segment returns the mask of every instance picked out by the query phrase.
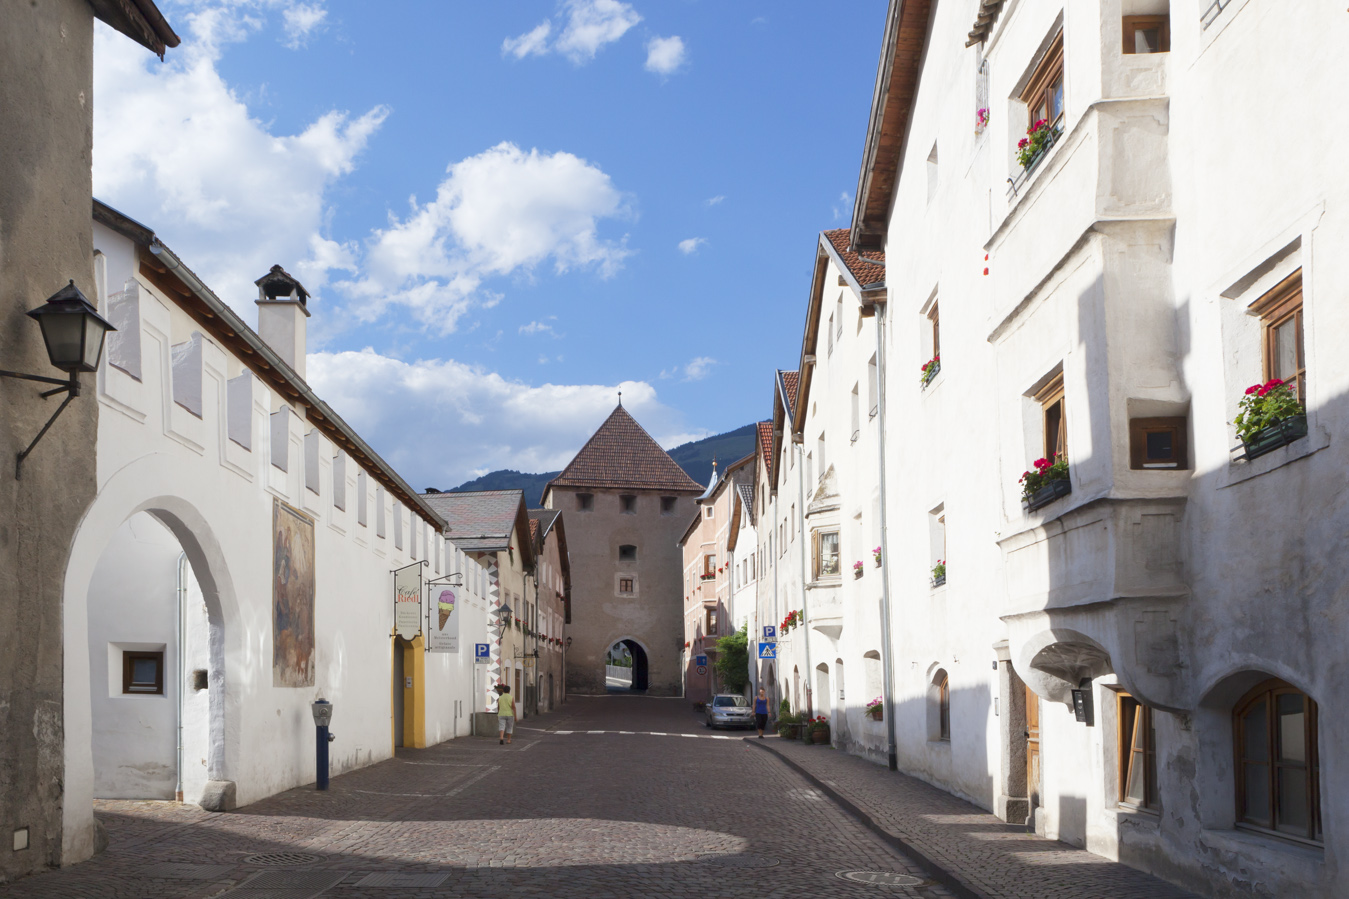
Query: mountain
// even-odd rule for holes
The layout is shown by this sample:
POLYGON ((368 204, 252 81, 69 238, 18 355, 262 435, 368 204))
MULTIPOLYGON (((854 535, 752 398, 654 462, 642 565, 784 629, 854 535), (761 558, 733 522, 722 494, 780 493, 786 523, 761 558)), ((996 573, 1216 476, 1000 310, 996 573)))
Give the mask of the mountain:
MULTIPOLYGON (((684 444, 669 451, 669 455, 698 483, 706 485, 711 477, 712 461, 715 456, 720 469, 754 451, 756 436, 756 424, 750 424, 732 431, 684 444)), ((524 489, 526 503, 531 507, 541 506, 543 490, 547 483, 561 472, 525 473, 513 470, 496 470, 452 488, 445 492, 462 492, 483 490, 524 489)))

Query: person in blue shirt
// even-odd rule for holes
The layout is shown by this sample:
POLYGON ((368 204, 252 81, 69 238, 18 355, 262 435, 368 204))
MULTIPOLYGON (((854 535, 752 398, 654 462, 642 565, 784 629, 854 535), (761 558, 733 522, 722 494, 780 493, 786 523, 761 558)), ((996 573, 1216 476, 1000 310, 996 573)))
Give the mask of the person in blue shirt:
POLYGON ((768 718, 768 701, 766 697, 765 690, 761 687, 758 692, 754 708, 756 725, 759 739, 763 738, 768 718))

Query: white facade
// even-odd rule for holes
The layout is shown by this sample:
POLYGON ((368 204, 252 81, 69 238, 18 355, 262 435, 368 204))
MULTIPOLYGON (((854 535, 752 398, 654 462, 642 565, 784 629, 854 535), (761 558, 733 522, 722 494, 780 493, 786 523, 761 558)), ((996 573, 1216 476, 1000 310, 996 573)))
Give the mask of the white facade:
MULTIPOLYGON (((262 381, 253 368, 186 310, 202 315, 201 295, 172 296, 147 273, 148 248, 100 222, 93 227, 102 306, 117 325, 98 375, 97 495, 74 538, 65 575, 65 840, 70 860, 89 856, 94 845, 92 797, 171 798, 178 780, 186 800, 242 805, 315 779, 313 700, 323 696, 334 704, 331 772, 335 774, 392 756, 400 715, 409 745, 424 745, 468 733, 471 712, 486 689, 474 690, 473 643, 486 641, 488 573, 445 542, 438 517, 393 496, 393 487, 415 497, 388 469, 363 468, 353 453, 335 442, 305 417, 333 419, 332 411, 262 381), (313 522, 313 686, 277 686, 273 670, 274 522, 278 509, 288 509, 313 522), (424 580, 461 573, 459 653, 423 653, 421 638, 394 651, 392 569, 424 562, 424 580), (163 650, 163 693, 124 694, 123 653, 163 650), (176 773, 178 722, 183 730, 182 775, 176 773)), ((236 319, 212 323, 232 336, 247 329, 236 319)), ((211 317, 231 315, 220 303, 211 317)))
POLYGON ((1345 467, 1349 366, 1333 348, 1349 332, 1336 287, 1345 280, 1349 184, 1333 153, 1347 126, 1323 107, 1342 79, 1332 58, 1349 34, 1342 8, 1245 0, 1224 4, 1121 0, 1076 4, 1038 0, 931 5, 892 4, 852 236, 863 255, 885 253, 885 285, 874 321, 844 289, 843 356, 822 341, 839 272, 825 273, 822 311, 809 309, 796 414, 775 391, 773 474, 758 513, 758 543, 770 563, 761 571, 760 614, 775 623, 805 599, 809 621, 779 643, 778 692, 831 717, 835 744, 880 760, 885 726, 858 718, 870 695, 867 662, 881 576, 889 580, 892 701, 899 767, 1041 833, 1144 868, 1206 895, 1340 896, 1349 893, 1349 792, 1342 760, 1349 736, 1340 707, 1349 682, 1337 661, 1349 637, 1338 559, 1349 519, 1336 486, 1345 467), (1299 281, 1308 435, 1247 461, 1232 423, 1246 388, 1274 374, 1258 301, 1299 281), (886 538, 883 567, 872 568, 876 444, 851 418, 849 395, 876 343, 858 336, 883 320, 886 538), (1062 134, 1027 173, 1015 156, 1032 117, 1025 97, 1062 41, 1062 134), (1019 477, 1050 450, 1047 420, 1061 413, 1071 492, 1027 512, 1019 477), (1174 419, 1183 458, 1173 468, 1143 468, 1132 433, 1145 420, 1174 419), (1124 54, 1121 34, 1132 16, 1162 17, 1169 31, 1169 52, 1124 54), (1132 769, 1151 789, 1128 789, 1134 702, 1150 713, 1156 761, 1132 769), (839 528, 841 579, 812 581, 810 532, 839 528), (935 355, 933 317, 940 323, 940 374, 920 385, 919 367, 935 355), (902 137, 897 156, 886 159, 885 134, 902 137), (933 583, 936 561, 950 565, 945 583, 933 583), (803 534, 791 527, 793 505, 803 510, 803 534), (886 100, 914 90, 907 109, 886 100), (801 465, 813 487, 796 487, 801 465))

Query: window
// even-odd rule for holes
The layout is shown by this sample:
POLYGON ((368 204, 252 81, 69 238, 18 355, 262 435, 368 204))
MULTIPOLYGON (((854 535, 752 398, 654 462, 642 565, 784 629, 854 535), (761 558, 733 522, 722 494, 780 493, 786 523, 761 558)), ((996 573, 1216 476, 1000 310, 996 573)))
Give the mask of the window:
POLYGON ((703 578, 716 575, 716 554, 704 554, 703 578))
POLYGON ((705 517, 712 518, 714 514, 714 508, 710 505, 705 508, 705 517))
POLYGON ((938 705, 939 723, 938 732, 940 740, 949 742, 951 738, 950 715, 950 697, 949 676, 943 671, 937 684, 938 696, 938 705))
POLYGON ((332 465, 333 489, 333 506, 339 510, 345 511, 346 505, 346 485, 345 468, 346 454, 340 451, 333 456, 332 465))
POLYGON ((1061 456, 1066 453, 1066 429, 1064 376, 1060 373, 1036 394, 1036 400, 1041 405, 1043 417, 1043 447, 1044 457, 1061 456))
POLYGON ((705 615, 705 623, 704 635, 714 636, 718 634, 718 615, 716 609, 707 609, 705 615))
POLYGON ((1250 306, 1250 311, 1260 316, 1263 334, 1264 379, 1278 378, 1293 385, 1299 401, 1306 403, 1306 371, 1304 355, 1302 288, 1301 270, 1298 270, 1250 306))
POLYGON ((831 355, 834 345, 834 317, 831 313, 827 327, 827 353, 831 355))
POLYGON ((634 562, 637 561, 637 547, 634 545, 620 545, 618 556, 620 561, 634 562))
POLYGON ((1020 98, 1027 106, 1028 128, 1033 128, 1037 122, 1044 121, 1057 130, 1063 114, 1064 86, 1064 53, 1062 31, 1054 39, 1030 78, 1020 98))
POLYGON ((867 377, 868 389, 868 397, 869 419, 875 418, 878 413, 879 404, 878 393, 878 379, 877 357, 874 353, 869 360, 867 377))
POLYGON ((837 531, 816 532, 814 536, 814 570, 816 579, 839 576, 840 571, 839 562, 839 535, 837 531))
POLYGON ((814 476, 813 457, 813 453, 807 453, 805 463, 805 478, 808 488, 813 489, 815 484, 814 476))
POLYGON ((835 303, 835 315, 831 318, 831 322, 836 322, 836 336, 841 338, 843 327, 843 291, 840 291, 835 303))
POLYGON ((755 553, 751 553, 748 560, 749 577, 751 580, 756 578, 755 553))
POLYGON ((368 475, 363 469, 357 472, 356 484, 357 496, 357 520, 359 525, 365 527, 368 521, 368 475))
POLYGON ((1147 54, 1169 52, 1169 15, 1133 15, 1123 17, 1123 54, 1147 54))
POLYGON ((940 331, 939 304, 935 300, 928 313, 928 317, 930 324, 931 348, 931 356, 928 358, 937 358, 940 354, 940 331))
POLYGON ((790 542, 794 542, 794 538, 797 531, 797 521, 795 508, 795 504, 793 503, 790 508, 790 516, 788 520, 788 528, 790 536, 790 542))
POLYGON ((637 508, 637 497, 634 495, 620 495, 620 511, 624 514, 636 514, 637 508))
POLYGON ((660 510, 662 515, 669 515, 674 513, 676 506, 676 502, 677 498, 672 496, 664 496, 660 498, 660 510))
POLYGON ((151 694, 164 695, 164 651, 123 651, 123 694, 151 694))
POLYGON ((817 457, 820 475, 823 476, 826 471, 825 440, 825 433, 822 431, 819 436, 817 443, 817 457))
POLYGON ((1119 693, 1117 699, 1119 740, 1119 803, 1142 808, 1154 809, 1159 808, 1156 773, 1156 742, 1153 721, 1153 710, 1126 693, 1119 693))
POLYGON ((635 591, 635 578, 629 577, 623 577, 619 579, 618 593, 625 595, 632 595, 635 591))
POLYGON ((1318 706, 1310 698, 1286 682, 1272 678, 1257 686, 1237 705, 1234 715, 1234 739, 1236 750, 1237 819, 1239 823, 1315 841, 1322 839, 1319 793, 1318 706))
POLYGON ((851 437, 851 443, 856 443, 860 435, 860 405, 859 386, 855 384, 850 395, 852 432, 851 437))
POLYGON ((938 149, 937 144, 935 141, 927 159, 927 202, 930 203, 936 194, 938 181, 938 149))
POLYGON ((377 537, 382 539, 386 537, 385 492, 383 486, 377 484, 375 492, 376 512, 376 531, 377 537))
POLYGON ((1134 419, 1130 421, 1130 463, 1132 469, 1188 469, 1188 457, 1186 437, 1187 423, 1184 417, 1134 419))
POLYGON ((594 495, 589 493, 576 493, 577 510, 584 512, 592 511, 594 506, 594 495))

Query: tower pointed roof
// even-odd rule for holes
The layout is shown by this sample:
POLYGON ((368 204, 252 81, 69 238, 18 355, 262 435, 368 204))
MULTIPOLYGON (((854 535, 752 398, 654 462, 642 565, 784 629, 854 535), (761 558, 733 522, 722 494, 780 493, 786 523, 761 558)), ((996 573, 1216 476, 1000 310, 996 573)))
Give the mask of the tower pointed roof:
POLYGON ((545 487, 545 497, 552 486, 589 487, 605 489, 646 489, 701 494, 704 488, 691 478, 635 420, 622 405, 618 405, 561 473, 545 487))

